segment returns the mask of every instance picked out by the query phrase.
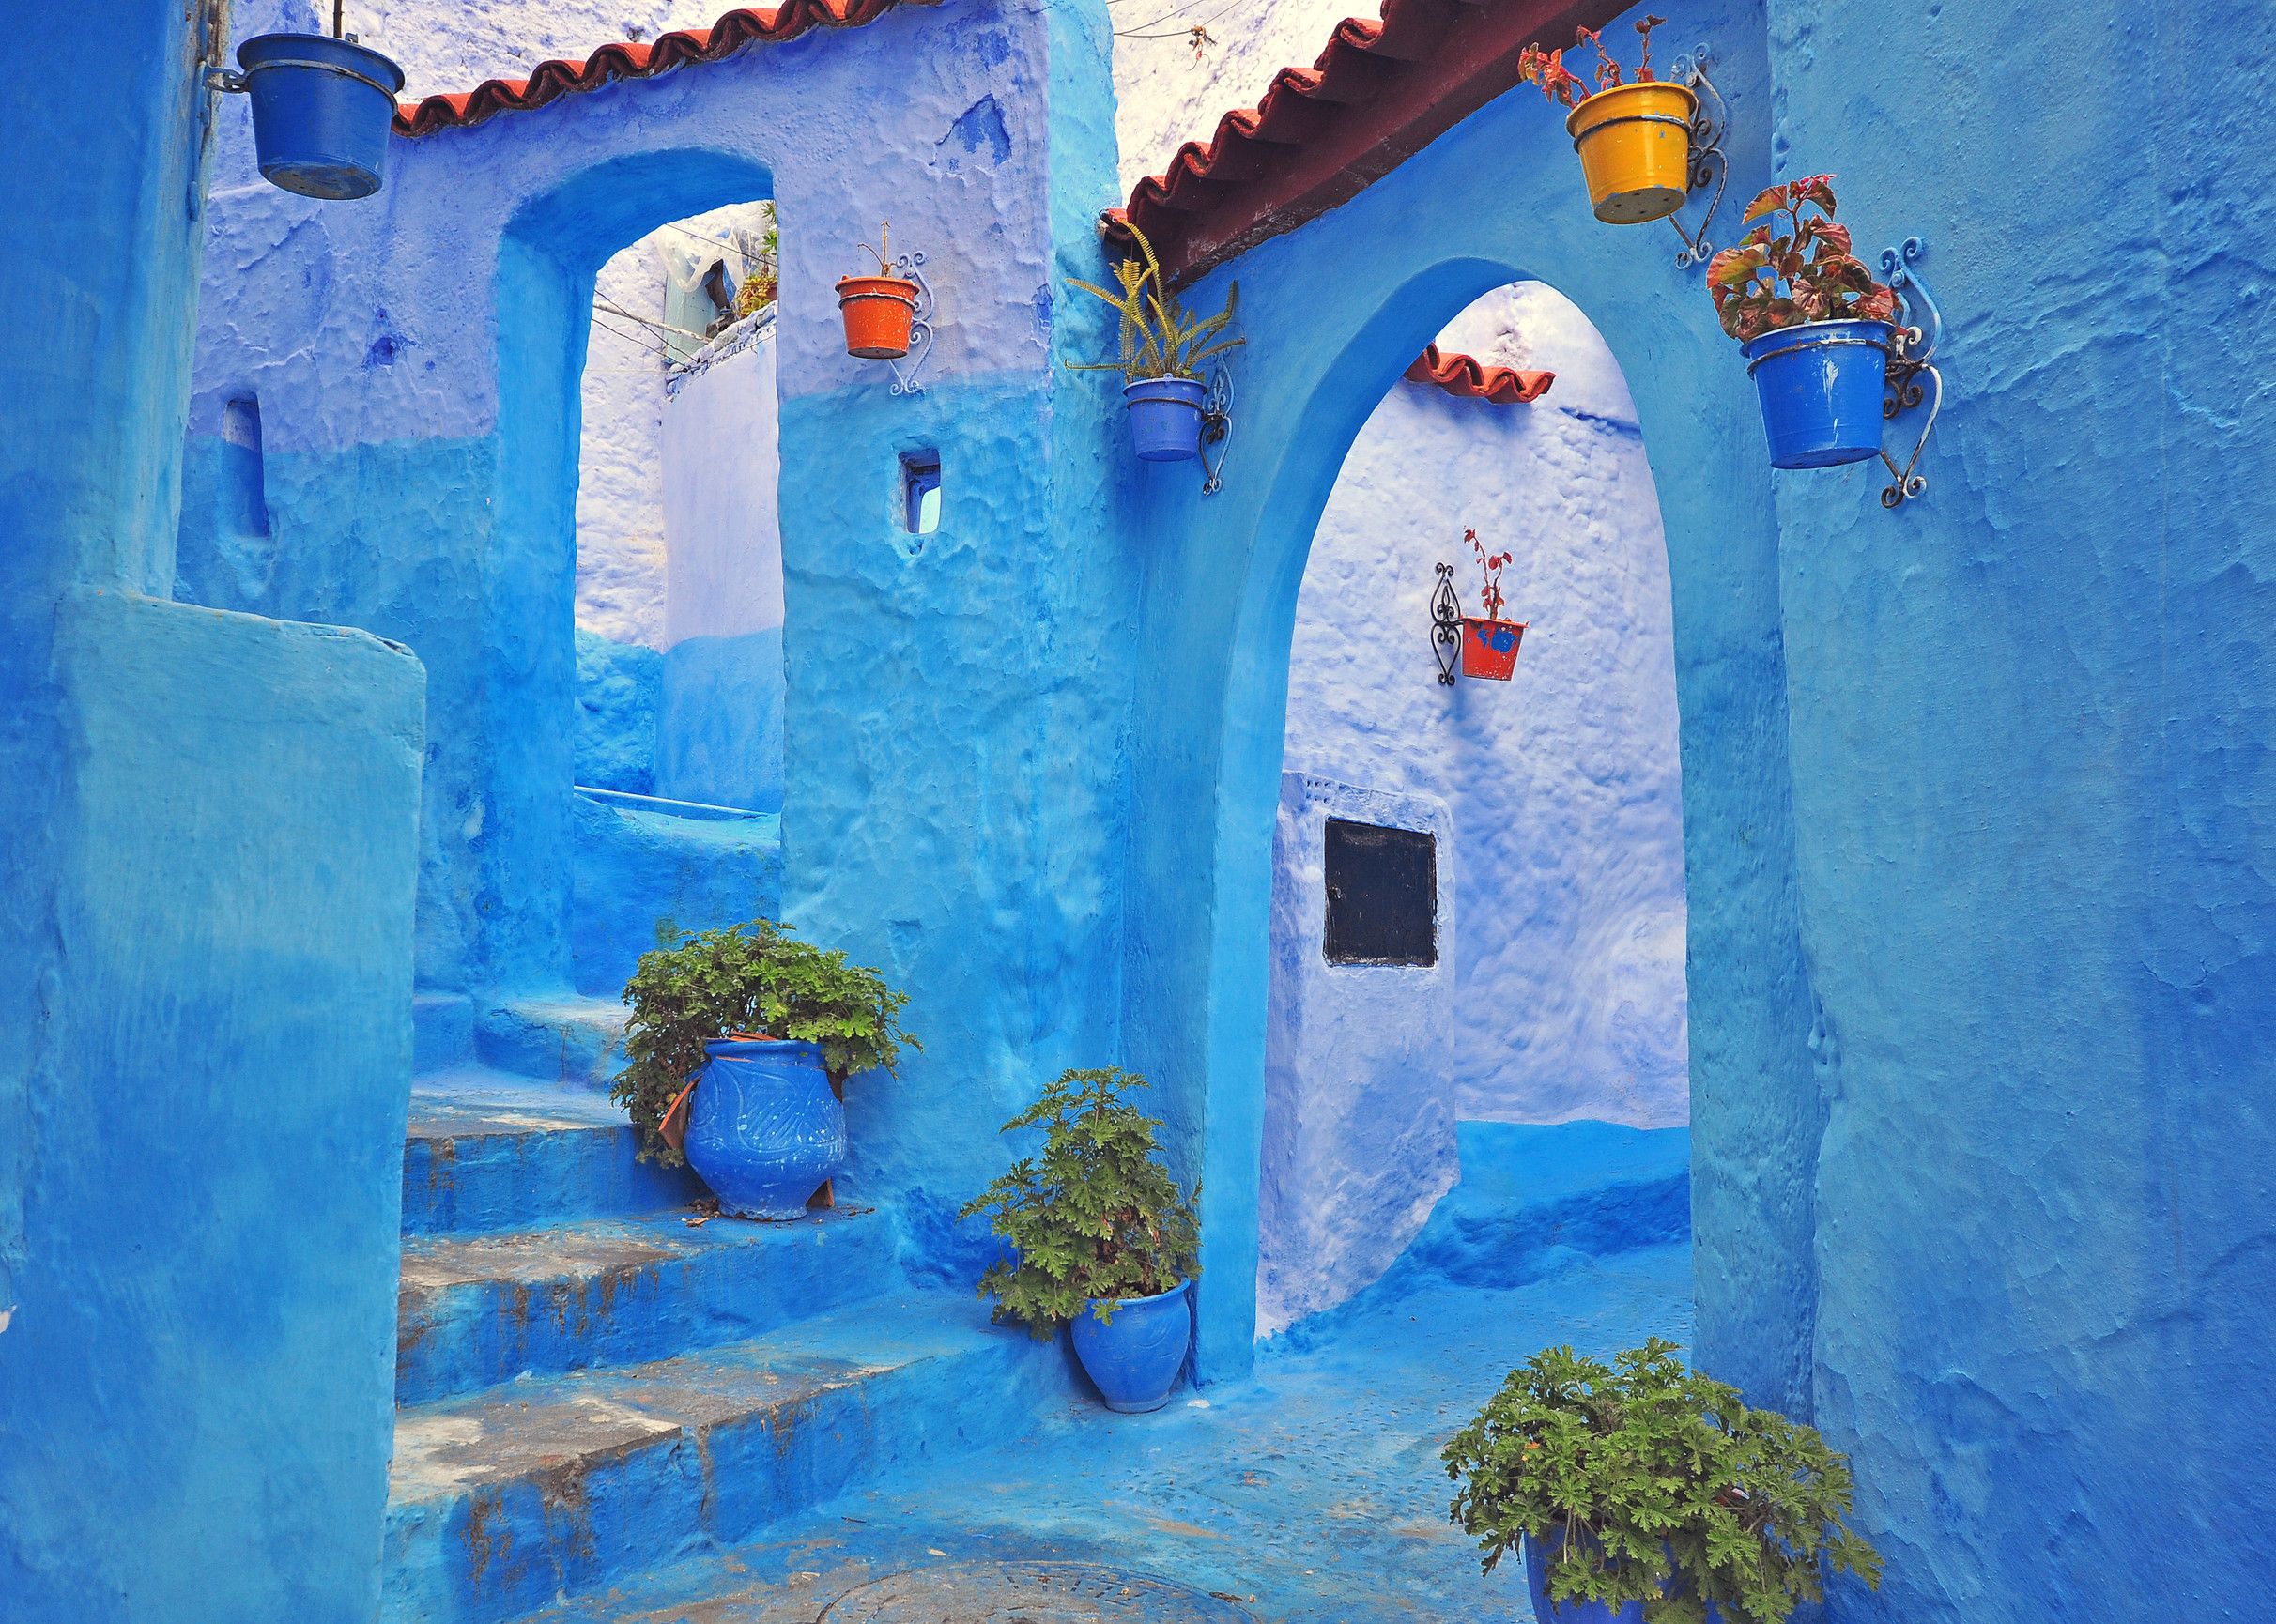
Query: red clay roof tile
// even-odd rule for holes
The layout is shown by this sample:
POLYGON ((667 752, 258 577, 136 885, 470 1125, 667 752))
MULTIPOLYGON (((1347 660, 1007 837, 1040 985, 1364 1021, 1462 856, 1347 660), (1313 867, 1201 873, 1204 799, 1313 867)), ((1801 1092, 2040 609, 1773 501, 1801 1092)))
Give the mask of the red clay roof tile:
POLYGON ((737 8, 718 18, 709 29, 667 32, 651 44, 622 42, 602 46, 584 61, 549 60, 540 64, 527 80, 489 80, 467 94, 427 96, 415 104, 400 104, 392 126, 396 133, 415 139, 449 128, 475 125, 500 113, 539 108, 565 95, 592 91, 614 81, 650 77, 683 66, 719 60, 753 43, 784 41, 818 26, 839 28, 866 25, 900 5, 935 5, 940 0, 787 0, 779 8, 737 8))
POLYGON ((1108 211, 1103 223, 1109 240, 1130 244, 1127 224, 1134 223, 1154 245, 1171 285, 1181 286, 1273 236, 1289 231, 1357 194, 1463 118, 1518 84, 1516 63, 1525 44, 1569 42, 1579 25, 1601 28, 1625 8, 1624 0, 1382 0, 1379 22, 1349 18, 1340 23, 1312 69, 1283 68, 1254 106, 1225 113, 1211 143, 1182 145, 1161 175, 1141 179, 1122 209, 1108 211))
POLYGON ((1546 393, 1555 379, 1554 372, 1521 371, 1485 365, 1465 354, 1442 355, 1435 343, 1402 375, 1408 380, 1434 384, 1456 397, 1481 399, 1499 405, 1530 404, 1546 393))

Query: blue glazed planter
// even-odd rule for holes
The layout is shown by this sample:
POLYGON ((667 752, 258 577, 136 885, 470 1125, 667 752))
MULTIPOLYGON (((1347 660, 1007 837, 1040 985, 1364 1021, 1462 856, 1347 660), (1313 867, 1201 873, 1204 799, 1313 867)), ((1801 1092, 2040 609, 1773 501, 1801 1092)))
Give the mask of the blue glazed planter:
POLYGON ((1181 1281, 1176 1288, 1147 1298, 1121 1300, 1109 1322, 1099 1320, 1096 1298, 1070 1327, 1077 1355, 1112 1411, 1144 1414, 1164 1406, 1185 1362, 1192 1326, 1188 1295, 1190 1282, 1181 1281))
MULTIPOLYGON (((1565 1542, 1563 1530, 1556 1527, 1546 1544, 1526 1534, 1523 1552, 1528 1586, 1537 1624, 1644 1624, 1644 1602, 1638 1601, 1627 1602, 1616 1610, 1602 1603, 1575 1600, 1553 1603, 1546 1591, 1546 1569, 1565 1542)), ((1707 1624, 1722 1624, 1723 1615, 1712 1601, 1705 1605, 1707 1624)))
POLYGON ((1126 384, 1125 396, 1136 454, 1144 461, 1187 460, 1199 456, 1205 387, 1198 379, 1155 378, 1126 384))
POLYGON ((1881 451, 1884 368, 1894 331, 1886 322, 1838 321, 1805 324, 1764 334, 1742 347, 1757 386, 1773 467, 1783 469, 1829 467, 1871 458, 1881 451))
POLYGON ((819 1044, 807 1042, 757 1042, 716 1040, 706 1045, 711 1059, 694 1094, 683 1154, 730 1213, 746 1218, 781 1219, 804 1217, 808 1197, 842 1164, 847 1148, 844 1111, 829 1086, 819 1044))
POLYGON ((320 35, 273 34, 249 38, 237 53, 252 101, 259 173, 282 189, 323 200, 350 200, 374 194, 381 186, 391 122, 405 78, 398 65, 374 50, 320 35))

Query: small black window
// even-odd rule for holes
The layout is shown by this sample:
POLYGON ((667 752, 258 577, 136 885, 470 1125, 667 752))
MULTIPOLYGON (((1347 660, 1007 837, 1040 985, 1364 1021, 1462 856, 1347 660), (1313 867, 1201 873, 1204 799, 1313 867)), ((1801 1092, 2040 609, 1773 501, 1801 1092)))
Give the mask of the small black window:
POLYGON ((1325 850, 1326 908, 1325 956, 1330 963, 1430 966, 1436 963, 1436 839, 1431 834, 1332 819, 1326 823, 1325 850))

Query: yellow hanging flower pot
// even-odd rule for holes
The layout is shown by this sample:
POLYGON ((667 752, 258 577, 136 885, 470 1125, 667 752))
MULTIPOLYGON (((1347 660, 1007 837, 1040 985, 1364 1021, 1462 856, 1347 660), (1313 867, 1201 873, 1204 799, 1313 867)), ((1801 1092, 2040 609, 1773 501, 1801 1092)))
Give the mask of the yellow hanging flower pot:
POLYGON ((1565 124, 1579 155, 1595 218, 1609 223, 1646 223, 1674 213, 1683 206, 1687 192, 1691 124, 1697 99, 1687 86, 1672 83, 1647 82, 1611 87, 1588 97, 1571 112, 1565 124))

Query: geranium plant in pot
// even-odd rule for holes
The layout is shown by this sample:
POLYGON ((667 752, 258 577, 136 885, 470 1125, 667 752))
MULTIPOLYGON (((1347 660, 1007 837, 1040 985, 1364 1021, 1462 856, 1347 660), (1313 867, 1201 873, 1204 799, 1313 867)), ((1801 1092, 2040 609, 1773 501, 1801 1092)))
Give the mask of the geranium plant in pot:
POLYGON ((1066 363, 1073 370, 1116 371, 1125 375, 1125 396, 1136 455, 1146 461, 1188 460, 1200 455, 1205 387, 1199 371, 1204 362, 1246 342, 1242 338, 1211 343, 1234 320, 1239 286, 1232 283, 1223 311, 1207 320, 1190 314, 1166 288, 1156 254, 1142 231, 1129 226, 1143 258, 1121 260, 1115 267, 1120 295, 1075 278, 1071 283, 1112 305, 1119 314, 1119 360, 1095 363, 1066 363))
POLYGON ((879 262, 877 276, 846 276, 836 284, 845 329, 848 354, 860 359, 900 360, 908 354, 919 291, 917 283, 894 275, 889 252, 889 222, 881 225, 881 245, 875 249, 860 245, 879 262))
POLYGON ((1124 1097, 1128 1090, 1146 1086, 1144 1078, 1109 1068, 1065 1071, 1035 1104, 1005 1125, 1003 1132, 1044 1128, 1042 1155, 1021 1159, 961 1211, 960 1217, 990 1216, 992 1231, 1012 1249, 984 1271, 978 1295, 997 1298, 997 1318, 1023 1320, 1038 1341, 1070 1325, 1075 1351, 1111 1410, 1135 1413, 1162 1408, 1185 1362, 1190 1338, 1189 1282, 1198 1275, 1198 1189, 1182 1193, 1160 1160, 1155 1135, 1161 1126, 1124 1097))
POLYGON ((1877 1588, 1881 1560, 1868 1543, 1846 1526, 1853 1493, 1849 1467, 1814 1429, 1744 1403, 1735 1388, 1685 1369, 1671 1343, 1654 1337, 1607 1364, 1561 1347, 1545 1350, 1512 1373, 1478 1417, 1441 1450, 1448 1474, 1460 1484, 1449 1515, 1480 1542, 1485 1572, 1522 1542, 1535 1616, 1543 1624, 1610 1619, 1621 1624, 1783 1624, 1798 1602, 1822 1600, 1823 1569, 1852 1572, 1877 1588))
POLYGON ((1500 618, 1506 603, 1499 586, 1500 572, 1515 557, 1510 553, 1489 553, 1472 529, 1466 529, 1464 539, 1470 544, 1482 572, 1481 602, 1484 614, 1479 617, 1463 617, 1462 672, 1467 677, 1500 681, 1510 681, 1527 624, 1500 618))
POLYGON ((1762 220, 1741 244, 1715 254, 1708 267, 1708 285, 1723 329, 1740 342, 1757 388, 1774 467, 1819 467, 1871 458, 1881 453, 1885 373, 1895 336, 1896 298, 1853 253, 1851 233, 1837 222, 1831 174, 1770 187, 1750 203, 1742 223, 1762 220), (1785 216, 1782 233, 1764 217, 1785 216))
POLYGON ((1521 53, 1517 70, 1523 79, 1537 85, 1549 100, 1571 109, 1565 125, 1578 153, 1595 218, 1609 223, 1644 223, 1674 213, 1684 205, 1689 181, 1691 131, 1697 99, 1687 86, 1655 80, 1651 66, 1651 32, 1667 19, 1650 15, 1634 24, 1642 40, 1641 58, 1634 83, 1623 83, 1622 67, 1604 47, 1600 31, 1580 28, 1576 40, 1586 40, 1598 52, 1594 93, 1563 64, 1563 51, 1545 52, 1535 43, 1521 53))
POLYGON ((897 1022, 908 996, 888 987, 876 971, 848 964, 846 955, 794 940, 788 926, 763 919, 692 934, 661 922, 658 948, 642 956, 623 997, 633 1007, 626 1032, 627 1065, 610 1089, 642 1135, 642 1157, 692 1165, 730 1214, 775 1219, 797 1218, 841 1164, 847 1150, 842 1088, 850 1075, 877 1068, 893 1074, 902 1046, 922 1049, 897 1022))

